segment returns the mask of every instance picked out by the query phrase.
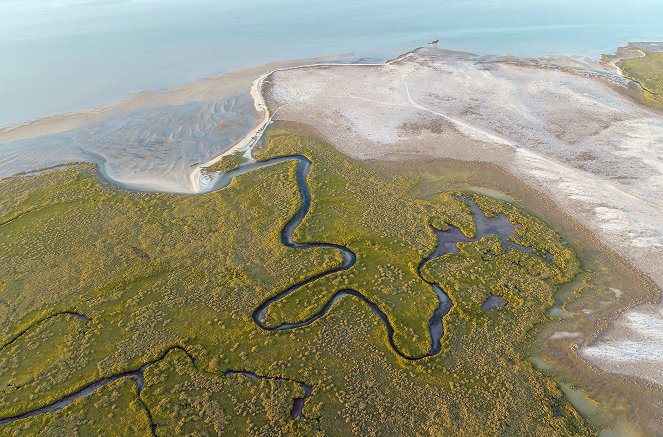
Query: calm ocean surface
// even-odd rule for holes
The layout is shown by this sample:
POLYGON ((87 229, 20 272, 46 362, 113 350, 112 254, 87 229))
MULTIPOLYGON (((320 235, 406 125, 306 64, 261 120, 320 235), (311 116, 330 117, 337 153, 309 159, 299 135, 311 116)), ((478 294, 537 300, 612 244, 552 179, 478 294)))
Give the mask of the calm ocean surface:
POLYGON ((557 54, 598 56, 632 40, 663 40, 663 0, 412 0, 408 1, 378 0, 234 0, 0 0, 0 127, 59 112, 96 107, 126 98, 142 90, 173 86, 246 66, 284 59, 303 58, 352 52, 358 57, 387 58, 438 38, 440 47, 489 54, 510 54, 528 56, 557 54))

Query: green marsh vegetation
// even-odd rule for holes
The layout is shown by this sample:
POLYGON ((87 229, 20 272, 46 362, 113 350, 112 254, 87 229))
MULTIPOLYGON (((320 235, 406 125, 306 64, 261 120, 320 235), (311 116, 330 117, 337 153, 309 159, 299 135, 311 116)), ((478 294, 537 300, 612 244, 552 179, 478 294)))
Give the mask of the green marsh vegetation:
POLYGON ((659 108, 663 108, 663 52, 645 51, 642 57, 627 58, 619 61, 617 65, 625 76, 641 85, 634 91, 638 99, 652 106, 659 108))
POLYGON ((210 172, 219 171, 223 172, 227 172, 233 170, 237 168, 242 164, 249 160, 243 156, 243 152, 239 151, 232 154, 221 157, 217 162, 210 166, 204 168, 205 171, 210 172))
MULTIPOLYGON (((531 247, 536 254, 503 249, 493 236, 459 245, 461 251, 428 261, 420 270, 426 280, 440 283, 455 305, 445 317, 441 353, 416 361, 405 360, 389 346, 384 323, 359 298, 343 297, 327 314, 306 327, 281 331, 265 331, 250 316, 262 302, 297 282, 335 268, 343 262, 338 249, 291 249, 280 242, 281 229, 300 207, 294 162, 282 162, 237 177, 226 189, 197 196, 126 192, 99 182, 91 166, 80 165, 30 177, 16 177, 0 180, 0 346, 0 419, 38 409, 103 378, 145 367, 141 391, 131 377, 120 377, 59 410, 0 425, 2 434, 50 433, 152 434, 167 435, 184 433, 325 434, 584 435, 594 432, 565 399, 553 380, 534 369, 526 358, 558 286, 576 276, 580 267, 574 252, 539 219, 509 204, 478 196, 471 196, 487 215, 505 213, 518 227, 517 243, 531 247), (298 419, 290 416, 293 400, 305 396, 299 381, 313 388, 298 419), (490 294, 505 297, 507 308, 482 312, 481 304, 490 294), (268 378, 254 380, 231 370, 251 371, 268 378)), ((471 238, 476 231, 469 206, 452 193, 439 193, 424 199, 412 195, 419 180, 376 172, 345 157, 320 141, 272 128, 257 159, 300 154, 314 162, 308 180, 312 198, 311 209, 293 235, 296 242, 325 242, 346 246, 357 254, 357 263, 349 269, 321 277, 269 307, 267 324, 303 321, 317 312, 338 289, 354 288, 379 306, 394 328, 394 343, 409 356, 425 355, 430 349, 428 322, 439 301, 419 274, 418 265, 437 246, 433 230, 455 225, 471 238)))

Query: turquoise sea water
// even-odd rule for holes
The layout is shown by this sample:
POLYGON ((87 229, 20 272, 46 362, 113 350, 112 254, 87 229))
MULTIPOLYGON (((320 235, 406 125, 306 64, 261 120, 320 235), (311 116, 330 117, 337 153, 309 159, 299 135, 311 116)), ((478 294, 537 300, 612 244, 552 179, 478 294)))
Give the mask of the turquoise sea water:
POLYGON ((358 57, 387 58, 439 38, 439 47, 490 54, 510 54, 526 56, 561 54, 598 56, 632 40, 663 40, 663 0, 439 0, 402 1, 386 0, 335 0, 329 1, 295 0, 0 0, 0 127, 54 113, 94 107, 127 98, 139 91, 176 85, 250 65, 285 59, 303 58, 352 52, 358 57))

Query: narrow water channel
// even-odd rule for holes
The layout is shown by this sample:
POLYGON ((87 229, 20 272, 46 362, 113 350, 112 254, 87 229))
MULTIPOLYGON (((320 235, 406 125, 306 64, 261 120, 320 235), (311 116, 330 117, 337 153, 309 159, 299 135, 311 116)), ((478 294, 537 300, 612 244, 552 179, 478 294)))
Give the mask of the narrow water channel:
MULTIPOLYGON (((311 194, 307 179, 312 167, 311 160, 301 155, 293 155, 260 162, 249 163, 223 175, 214 184, 214 189, 219 189, 228 185, 233 177, 251 170, 280 162, 295 160, 297 164, 296 179, 301 198, 301 207, 293 217, 285 224, 280 234, 282 244, 293 249, 330 248, 341 251, 342 257, 341 265, 301 281, 265 300, 253 313, 253 321, 264 330, 285 330, 294 329, 309 325, 326 314, 337 301, 346 296, 353 296, 363 301, 382 321, 386 328, 390 345, 400 356, 409 360, 417 360, 432 356, 441 351, 441 339, 444 335, 443 318, 453 308, 453 303, 439 284, 429 283, 437 297, 439 304, 430 319, 429 326, 431 345, 429 352, 419 356, 409 356, 400 351, 393 340, 394 330, 385 313, 373 302, 357 290, 346 289, 336 292, 326 303, 321 310, 305 320, 295 323, 287 323, 276 326, 267 325, 264 320, 270 306, 296 291, 303 286, 323 277, 337 272, 350 269, 356 262, 356 255, 349 248, 340 245, 318 242, 296 243, 292 236, 295 230, 299 226, 310 209, 311 203, 311 194)), ((458 228, 451 226, 445 231, 432 229, 437 238, 437 245, 433 252, 421 261, 418 267, 418 274, 426 262, 448 253, 458 252, 457 243, 476 241, 486 236, 497 235, 506 251, 512 248, 534 254, 532 249, 515 244, 509 237, 515 236, 516 228, 505 215, 501 214, 491 218, 487 217, 471 198, 463 198, 471 208, 476 227, 476 234, 474 238, 467 238, 458 228)))

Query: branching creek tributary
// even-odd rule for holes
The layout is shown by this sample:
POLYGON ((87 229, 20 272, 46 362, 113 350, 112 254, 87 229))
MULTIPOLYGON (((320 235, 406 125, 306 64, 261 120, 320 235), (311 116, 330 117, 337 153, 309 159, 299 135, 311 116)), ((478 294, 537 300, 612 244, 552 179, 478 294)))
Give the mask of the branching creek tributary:
POLYGON ((468 238, 457 227, 449 226, 449 230, 443 231, 431 227, 438 240, 435 250, 420 262, 417 269, 421 279, 429 284, 437 296, 439 304, 430 319, 429 326, 431 345, 429 352, 419 356, 409 356, 400 351, 393 339, 394 329, 385 313, 373 302, 356 289, 345 289, 337 291, 326 303, 321 310, 305 320, 295 323, 287 323, 272 327, 263 322, 270 306, 306 285, 330 274, 349 269, 356 264, 356 254, 345 246, 319 242, 295 242, 292 237, 295 230, 302 222, 311 207, 311 194, 307 179, 312 167, 311 161, 303 155, 291 155, 258 162, 248 163, 217 178, 209 187, 213 190, 220 189, 228 185, 234 177, 254 169, 281 162, 293 160, 297 162, 296 182, 301 196, 301 208, 285 225, 281 231, 281 242, 288 247, 295 249, 328 248, 339 250, 343 256, 341 265, 303 280, 267 299, 253 313, 253 319, 257 325, 266 330, 289 330, 309 325, 326 314, 338 300, 346 296, 353 296, 363 301, 382 321, 386 328, 389 342, 393 350, 402 357, 408 360, 418 360, 432 356, 441 351, 441 339, 444 334, 442 318, 451 310, 453 303, 445 292, 438 284, 425 281, 421 275, 421 269, 425 263, 444 254, 458 251, 457 243, 476 241, 486 236, 497 235, 507 251, 512 248, 534 254, 531 249, 514 243, 510 238, 515 233, 516 227, 503 214, 490 218, 486 217, 479 207, 469 198, 462 199, 471 207, 476 227, 476 234, 474 238, 468 238))
MULTIPOLYGON (((295 329, 309 325, 326 314, 342 297, 351 296, 364 302, 382 321, 386 329, 389 342, 395 353, 408 360, 415 361, 437 355, 441 349, 441 339, 444 334, 443 319, 453 306, 453 302, 439 284, 428 282, 440 303, 430 318, 429 325, 431 344, 429 352, 420 356, 409 356, 400 351, 394 341, 394 329, 385 313, 373 302, 356 289, 345 289, 337 291, 326 303, 321 310, 305 320, 295 323, 269 326, 264 323, 265 316, 270 306, 306 285, 328 275, 352 268, 356 262, 356 254, 343 245, 319 242, 295 242, 292 237, 295 230, 302 222, 311 207, 311 194, 307 179, 312 167, 311 160, 301 155, 291 155, 257 162, 250 162, 226 173, 219 173, 210 183, 206 192, 223 189, 237 176, 259 168, 291 160, 297 162, 296 181, 301 198, 301 207, 282 229, 280 235, 282 243, 288 247, 301 250, 316 248, 336 249, 342 253, 341 265, 310 277, 293 285, 269 298, 256 308, 252 315, 254 322, 263 329, 270 331, 295 329)), ((446 232, 430 227, 437 238, 437 248, 420 262, 417 269, 420 277, 422 267, 429 261, 445 254, 459 251, 456 243, 476 241, 486 236, 497 235, 506 250, 515 249, 534 254, 530 248, 518 245, 509 239, 515 232, 516 228, 504 215, 488 218, 470 198, 462 198, 471 208, 476 226, 475 238, 468 238, 457 228, 451 225, 446 232)), ((99 379, 45 406, 13 416, 0 419, 0 425, 40 414, 54 412, 66 407, 76 400, 93 392, 104 385, 125 377, 133 378, 137 386, 139 401, 146 411, 151 423, 152 433, 156 435, 156 425, 147 406, 139 397, 145 385, 144 372, 149 366, 165 358, 170 351, 179 350, 184 352, 198 371, 195 358, 182 346, 173 346, 163 351, 158 357, 137 368, 99 379)), ((304 396, 294 399, 290 414, 291 418, 305 417, 302 412, 306 399, 312 395, 312 385, 285 377, 260 375, 250 370, 226 370, 222 376, 240 374, 252 379, 268 379, 288 381, 298 384, 304 389, 304 396)), ((36 325, 59 315, 68 315, 76 317, 88 323, 90 319, 74 311, 65 311, 42 318, 14 336, 0 348, 0 352, 36 325)))

